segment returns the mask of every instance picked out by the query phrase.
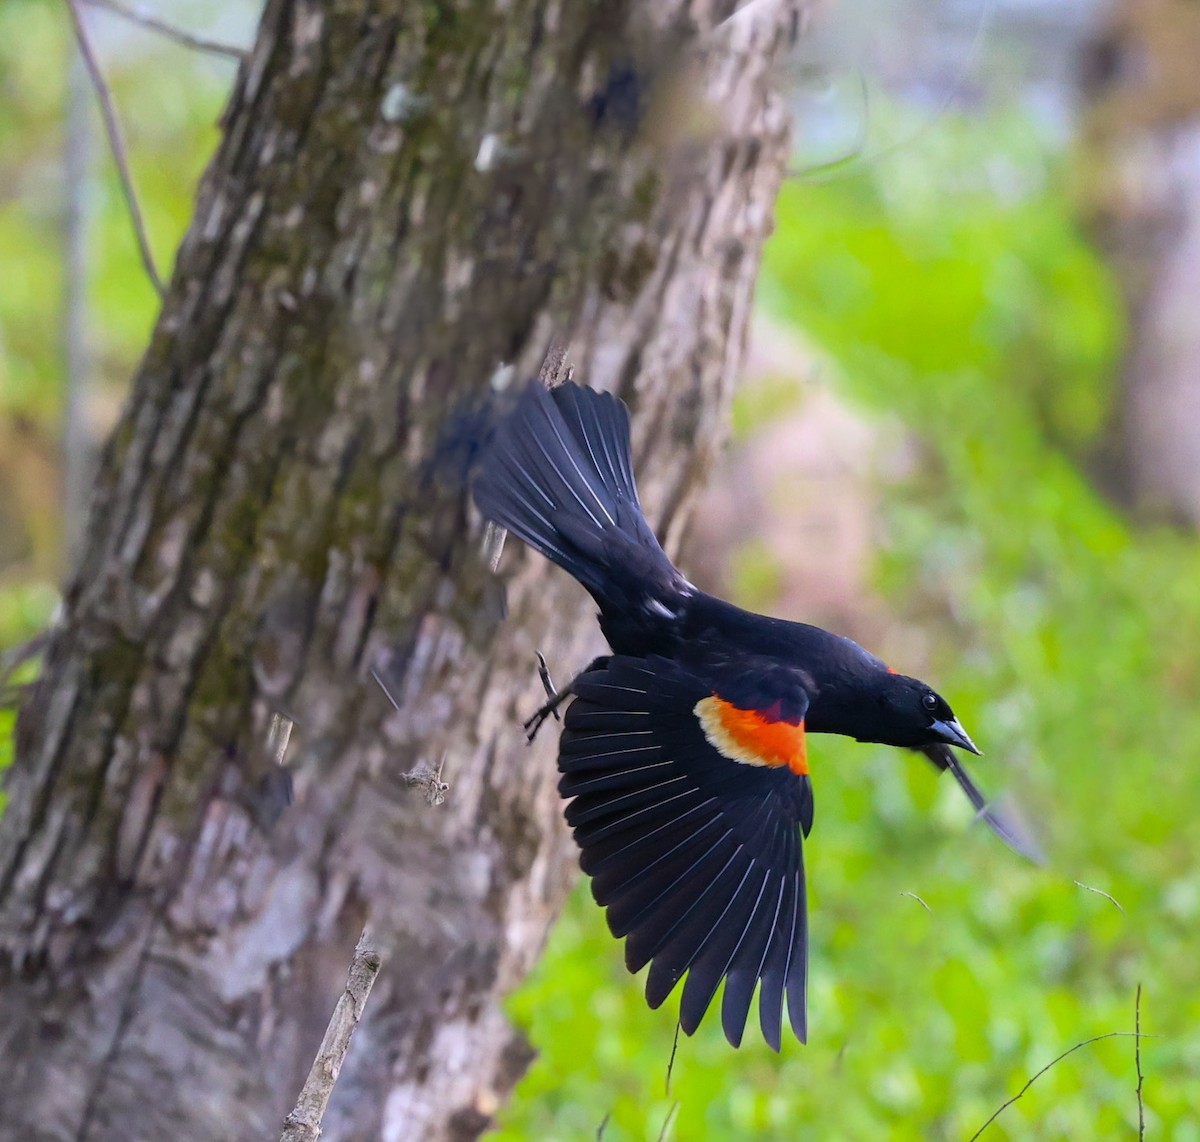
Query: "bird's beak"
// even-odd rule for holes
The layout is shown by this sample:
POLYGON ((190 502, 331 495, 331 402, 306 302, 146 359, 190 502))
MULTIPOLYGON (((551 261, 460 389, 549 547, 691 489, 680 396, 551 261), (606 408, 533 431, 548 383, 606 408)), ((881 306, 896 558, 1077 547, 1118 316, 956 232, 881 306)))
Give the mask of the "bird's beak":
POLYGON ((936 720, 930 728, 932 732, 937 735, 942 742, 965 749, 974 754, 978 755, 982 752, 977 748, 956 718, 948 720, 936 720))

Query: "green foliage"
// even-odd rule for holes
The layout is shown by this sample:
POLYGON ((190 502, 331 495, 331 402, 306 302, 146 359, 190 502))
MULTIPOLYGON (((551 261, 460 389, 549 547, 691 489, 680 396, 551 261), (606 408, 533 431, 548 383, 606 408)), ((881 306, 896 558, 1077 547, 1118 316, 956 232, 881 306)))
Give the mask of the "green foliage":
MULTIPOLYGON (((0 295, 0 651, 28 638, 48 622, 57 598, 56 575, 62 559, 57 481, 62 478, 58 443, 66 393, 61 346, 63 317, 63 122, 71 38, 66 6, 56 0, 23 0, 18 4, 0 4, 0 164, 7 177, 0 193, 0 264, 6 273, 0 295)), ((233 63, 186 51, 103 10, 84 6, 83 13, 119 110, 139 197, 162 276, 169 276, 170 256, 191 217, 194 186, 217 138, 216 119, 234 72, 233 63)), ((144 351, 159 301, 141 265, 126 203, 93 105, 90 146, 92 175, 85 189, 90 239, 88 254, 89 346, 95 362, 88 403, 100 432, 105 431, 144 351)), ((13 711, 0 708, 0 771, 11 761, 13 711)), ((10 682, 28 681, 28 670, 10 682)))
MULTIPOLYGON (((808 848, 813 954, 810 1045, 728 1049, 713 1018, 679 1048, 671 1096, 680 1100, 676 1138, 967 1139, 1042 1066, 1087 1037, 1132 1029, 1135 983, 1144 982, 1143 1047, 1149 1136, 1198 1138, 1200 966, 1193 944, 1200 908, 1195 825, 1200 809, 1194 759, 1200 749, 1200 550, 1193 536, 1137 531, 1090 487, 1078 462, 1105 422, 1122 327, 1113 284, 1074 226, 1070 205, 1026 124, 1003 120, 948 124, 910 152, 850 179, 786 188, 762 289, 766 307, 816 340, 833 361, 837 387, 865 410, 899 416, 922 445, 917 473, 888 492, 887 542, 878 578, 908 621, 942 633, 931 672, 987 754, 974 768, 989 789, 1015 789, 1043 832, 1052 859, 1044 870, 1023 864, 969 821, 969 810, 952 784, 898 753, 821 737, 809 747, 817 791, 817 822, 808 848), (1125 910, 1074 884, 1076 880, 1111 893, 1125 910)), ((663 1086, 674 1023, 672 1004, 650 1014, 582 887, 512 1011, 543 1052, 507 1115, 501 1138, 591 1138, 607 1113, 606 1142, 657 1137, 670 1105, 663 1086)), ((1058 1064, 984 1133, 985 1140, 1135 1137, 1133 1039, 1113 1038, 1083 1048, 1058 1064)), ((739 412, 751 432, 761 401, 739 412)), ((740 581, 756 590, 764 578, 741 571, 740 581)))
MULTIPOLYGON (((5 288, 0 291, 0 419, 19 415, 53 441, 62 417, 65 390, 60 346, 62 316, 63 118, 71 35, 64 5, 46 0, 27 0, 0 8, 0 95, 6 111, 0 118, 0 166, 12 175, 6 193, 0 195, 0 264, 5 267, 5 288)), ((100 9, 85 9, 85 17, 119 110, 139 198, 162 276, 169 276, 171 254, 191 217, 195 184, 217 138, 216 117, 233 73, 233 63, 186 52, 100 9)), ((93 106, 90 139, 92 177, 85 191, 90 233, 88 297, 90 343, 99 376, 93 379, 103 402, 114 403, 128 383, 158 311, 158 299, 141 266, 128 211, 101 125, 93 106)))

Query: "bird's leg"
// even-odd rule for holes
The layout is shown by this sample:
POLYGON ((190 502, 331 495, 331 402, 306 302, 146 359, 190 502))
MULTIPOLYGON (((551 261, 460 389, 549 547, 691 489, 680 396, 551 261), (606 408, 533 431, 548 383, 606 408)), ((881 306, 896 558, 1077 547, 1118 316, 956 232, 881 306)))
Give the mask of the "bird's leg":
POLYGON ((573 678, 569 684, 560 691, 554 687, 545 658, 539 650, 537 656, 539 677, 545 689, 548 700, 528 719, 523 723, 528 742, 532 743, 545 721, 552 716, 557 720, 562 720, 557 709, 572 694, 575 683, 584 675, 603 666, 607 661, 607 657, 599 657, 573 678))
POLYGON ((558 720, 562 720, 557 709, 569 695, 571 689, 570 685, 560 692, 554 687, 544 655, 537 650, 538 674, 547 695, 547 700, 523 725, 527 735, 527 742, 532 743, 545 721, 551 716, 558 720))
MULTIPOLYGON (((543 685, 548 699, 556 703, 560 700, 560 696, 554 685, 544 655, 538 650, 536 654, 538 665, 538 675, 543 685)), ((555 705, 550 709, 556 720, 561 720, 555 705)))
POLYGON ((570 691, 569 687, 563 691, 557 693, 537 710, 532 716, 523 723, 528 742, 532 743, 545 721, 552 715, 559 721, 558 706, 570 696, 570 691))

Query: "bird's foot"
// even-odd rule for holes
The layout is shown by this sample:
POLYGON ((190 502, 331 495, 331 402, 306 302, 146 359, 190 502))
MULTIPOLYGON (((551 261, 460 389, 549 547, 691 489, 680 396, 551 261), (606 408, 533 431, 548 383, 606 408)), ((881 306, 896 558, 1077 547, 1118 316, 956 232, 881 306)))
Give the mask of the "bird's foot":
POLYGON ((554 686, 544 656, 539 650, 536 654, 538 662, 538 674, 546 692, 548 700, 523 724, 528 742, 532 743, 545 721, 552 716, 557 720, 561 720, 558 708, 570 694, 570 686, 560 692, 554 686))

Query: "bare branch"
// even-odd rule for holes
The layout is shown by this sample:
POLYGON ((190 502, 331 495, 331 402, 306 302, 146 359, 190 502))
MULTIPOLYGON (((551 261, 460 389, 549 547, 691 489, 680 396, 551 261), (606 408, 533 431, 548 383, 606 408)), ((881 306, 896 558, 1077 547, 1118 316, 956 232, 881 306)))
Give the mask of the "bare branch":
POLYGON ((28 687, 28 683, 9 683, 9 679, 20 667, 38 657, 45 649, 49 642, 51 631, 47 628, 27 640, 0 653, 0 708, 14 708, 21 703, 28 687))
POLYGON ((198 36, 165 21, 144 9, 123 3, 119 0, 83 0, 90 5, 104 9, 190 49, 240 61, 247 57, 248 52, 236 46, 198 36))
POLYGON ((664 1142, 675 1117, 680 1108, 681 1104, 677 1099, 672 1105, 664 1122, 657 1140, 657 1142, 664 1142))
POLYGON ((967 1142, 975 1142, 998 1117, 1005 1110, 1023 1097, 1038 1079, 1067 1057, 1082 1048, 1101 1041, 1118 1037, 1133 1037, 1140 1041, 1140 1030, 1133 1032, 1114 1031, 1092 1037, 1076 1044, 1058 1056, 1032 1076, 1025 1084, 1020 1091, 1001 1105, 971 1137, 967 1142))
POLYGON ((1104 897, 1108 900, 1120 911, 1124 913, 1124 908, 1115 898, 1108 893, 1101 890, 1085 884, 1077 880, 1072 881, 1077 887, 1104 897))
POLYGON ((96 449, 89 428, 87 410, 93 371, 89 340, 88 279, 88 235, 90 219, 87 189, 93 152, 90 110, 90 84, 80 51, 73 51, 67 78, 63 172, 62 253, 64 269, 62 303, 62 355, 67 389, 60 444, 63 473, 63 527, 66 566, 73 566, 82 540, 86 511, 92 490, 96 449))
POLYGON ((23 642, 10 647, 0 654, 0 682, 5 682, 13 672, 42 653, 48 645, 52 631, 48 626, 23 642))
POLYGON ((1145 1113, 1143 1093, 1144 1077, 1141 1066, 1140 1046, 1141 1042, 1141 1021, 1140 1012, 1142 993, 1142 984, 1138 982, 1135 999, 1135 1065, 1137 1076, 1136 1094, 1138 1107, 1138 1142, 1144 1142, 1145 1132, 1145 1113))
POLYGON ((66 0, 82 58, 97 96, 110 146, 130 213, 143 265, 160 297, 164 294, 164 286, 155 264, 129 167, 123 137, 110 90, 104 78, 84 27, 79 7, 80 0, 66 0))
POLYGON ((675 1030, 672 1049, 667 1068, 665 1084, 665 1093, 668 1098, 670 1096, 671 1080, 678 1046, 681 1027, 681 1022, 677 1019, 676 1029, 675 1030))
POLYGON ((996 0, 988 0, 980 7, 980 14, 969 46, 952 84, 929 118, 903 137, 899 138, 869 154, 863 154, 869 130, 870 103, 865 77, 860 72, 864 120, 857 139, 848 152, 834 159, 807 168, 789 169, 788 178, 801 178, 809 182, 824 182, 852 174, 893 154, 911 147, 938 126, 952 108, 956 96, 955 89, 970 75, 980 53, 995 13, 996 0))
MULTIPOLYGON (((431 807, 439 806, 444 803, 450 785, 442 780, 442 775, 446 758, 444 753, 435 771, 422 759, 413 769, 400 775, 408 786, 422 788, 426 795, 427 804, 431 807)), ((397 712, 402 710, 401 705, 388 687, 377 669, 372 667, 370 673, 397 712)))
POLYGON ((932 914, 932 909, 924 899, 915 893, 908 891, 902 891, 900 895, 911 898, 918 902, 928 913, 932 914))
POLYGON ((322 1119, 346 1056, 352 1035, 362 1017, 366 1002, 380 967, 380 953, 370 945, 368 929, 364 928, 357 945, 349 971, 345 990, 338 1001, 311 1069, 294 1107, 285 1120, 281 1142, 317 1142, 320 1136, 322 1119))

